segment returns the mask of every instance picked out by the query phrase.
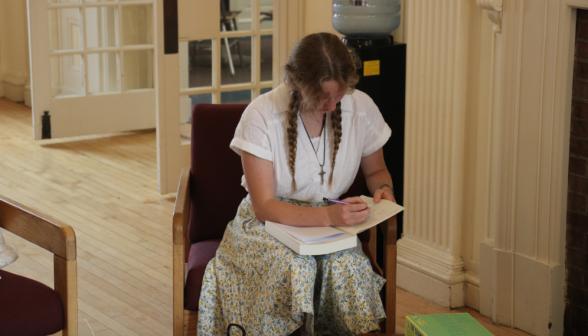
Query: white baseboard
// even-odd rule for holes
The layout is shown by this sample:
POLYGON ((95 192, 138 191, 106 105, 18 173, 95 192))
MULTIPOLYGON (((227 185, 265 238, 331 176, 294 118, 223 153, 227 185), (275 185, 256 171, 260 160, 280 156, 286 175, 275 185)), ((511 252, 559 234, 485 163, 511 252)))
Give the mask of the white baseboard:
POLYGON ((397 268, 397 286, 405 290, 442 306, 454 308, 464 306, 464 284, 449 285, 431 277, 411 269, 398 263, 397 268))
POLYGON ((482 315, 493 318, 493 294, 495 290, 495 285, 493 282, 493 271, 494 267, 493 250, 494 246, 493 243, 481 242, 480 247, 480 265, 485 265, 484 267, 480 267, 480 307, 479 311, 482 315))
POLYGON ((4 81, 5 82, 0 82, 0 87, 2 87, 0 91, 3 91, 1 95, 0 96, 2 96, 10 100, 17 102, 23 102, 24 100, 24 85, 17 85, 4 81))
POLYGON ((459 256, 455 257, 439 251, 409 238, 404 238, 398 241, 398 266, 397 285, 401 288, 445 307, 455 308, 464 306, 465 300, 465 289, 466 279, 463 260, 459 256))
POLYGON ((480 292, 479 283, 480 281, 478 276, 470 273, 466 273, 465 296, 464 300, 465 306, 469 307, 478 311, 480 310, 480 292))

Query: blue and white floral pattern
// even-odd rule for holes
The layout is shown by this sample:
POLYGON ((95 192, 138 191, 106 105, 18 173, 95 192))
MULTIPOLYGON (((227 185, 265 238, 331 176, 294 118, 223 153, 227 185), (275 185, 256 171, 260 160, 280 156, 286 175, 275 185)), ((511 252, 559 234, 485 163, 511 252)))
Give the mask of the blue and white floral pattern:
MULTIPOLYGON (((313 314, 314 335, 355 335, 379 329, 378 323, 386 317, 379 293, 385 282, 382 277, 373 272, 369 261, 360 247, 320 256, 305 256, 297 254, 265 231, 263 224, 255 217, 249 195, 240 204, 236 218, 229 223, 215 258, 210 261, 205 272, 199 304, 198 335, 225 335, 229 323, 237 323, 244 327, 248 335, 289 335, 302 325, 304 313, 313 314)), ((326 206, 326 202, 312 203, 279 198, 279 200, 301 206, 326 206)), ((241 334, 233 327, 235 336, 241 334)))

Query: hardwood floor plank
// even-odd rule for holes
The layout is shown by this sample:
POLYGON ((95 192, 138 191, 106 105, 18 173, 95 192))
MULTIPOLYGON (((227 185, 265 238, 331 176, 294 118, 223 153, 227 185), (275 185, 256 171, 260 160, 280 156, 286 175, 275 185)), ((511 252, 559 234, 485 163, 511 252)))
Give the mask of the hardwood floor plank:
MULTIPOLYGON (((37 191, 33 193, 29 191, 34 189, 34 181, 29 180, 26 175, 13 183, 20 186, 23 193, 36 194, 42 198, 37 201, 50 206, 56 206, 56 211, 66 216, 77 223, 74 227, 79 234, 87 234, 93 237, 98 238, 97 243, 103 242, 106 245, 126 255, 132 256, 149 266, 156 267, 161 265, 171 267, 171 261, 160 257, 154 253, 134 243, 142 241, 139 237, 127 234, 126 232, 121 233, 119 228, 107 221, 93 216, 87 216, 87 212, 79 209, 73 204, 74 199, 70 199, 71 202, 67 202, 65 197, 61 195, 56 191, 52 193, 37 188, 37 191)), ((167 249, 171 250, 171 244, 167 249)), ((0 175, 3 175, 1 171, 0 175)))
POLYGON ((93 336, 98 334, 106 330, 110 331, 108 328, 91 317, 87 315, 82 312, 78 312, 78 334, 82 336, 93 336))

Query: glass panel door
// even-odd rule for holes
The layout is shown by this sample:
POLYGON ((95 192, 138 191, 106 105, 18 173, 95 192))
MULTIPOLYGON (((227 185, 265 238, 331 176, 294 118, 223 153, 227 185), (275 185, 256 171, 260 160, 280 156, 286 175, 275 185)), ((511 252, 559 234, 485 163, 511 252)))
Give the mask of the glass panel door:
POLYGON ((272 88, 273 32, 273 2, 269 0, 219 0, 218 34, 213 38, 204 40, 189 39, 180 42, 180 129, 180 142, 189 144, 192 107, 198 103, 248 103, 263 91, 268 91, 272 88))
MULTIPOLYGON (((158 135, 159 156, 158 167, 160 192, 164 194, 176 191, 181 169, 190 166, 191 113, 194 105, 200 103, 248 103, 261 94, 271 90, 273 83, 273 0, 210 0, 204 1, 178 0, 178 49, 166 52, 158 50, 162 60, 160 64, 162 70, 158 74, 159 82, 166 87, 165 93, 160 95, 158 109, 163 112, 158 114, 158 127, 162 130, 158 135)), ((161 16, 157 19, 165 26, 168 21, 175 29, 176 23, 161 16)), ((162 36, 167 33, 162 29, 157 33, 162 36)), ((166 32, 174 33, 172 28, 166 32)))
POLYGON ((33 113, 35 117, 35 139, 64 137, 117 132, 155 127, 154 52, 154 0, 127 1, 123 0, 31 0, 29 5, 32 70, 33 113), (46 112, 51 126, 51 132, 42 132, 41 116, 46 112), (128 109, 133 105, 138 109, 128 109))

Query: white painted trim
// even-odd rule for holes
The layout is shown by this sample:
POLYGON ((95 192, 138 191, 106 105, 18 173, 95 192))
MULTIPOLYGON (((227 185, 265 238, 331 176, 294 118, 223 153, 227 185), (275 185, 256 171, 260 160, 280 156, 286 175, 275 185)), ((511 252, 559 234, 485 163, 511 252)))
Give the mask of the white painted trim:
MULTIPOLYGON (((404 289, 444 306, 453 308, 464 306, 466 275, 464 271, 464 262, 460 257, 441 252, 426 245, 410 238, 404 238, 398 241, 398 286, 404 289)), ((472 282, 478 282, 471 277, 472 282)))
POLYGON ((464 305, 465 265, 462 257, 463 247, 464 216, 465 164, 466 120, 468 112, 467 86, 469 57, 469 17, 473 7, 468 1, 412 1, 407 9, 407 63, 405 145, 405 185, 411 187, 405 189, 404 201, 406 209, 403 238, 398 243, 399 285, 426 298, 448 307, 458 307, 464 305))
POLYGON ((459 283, 451 285, 418 271, 399 263, 397 267, 397 286, 412 293, 445 307, 456 308, 464 305, 465 287, 465 283, 459 283))
POLYGON ((32 102, 30 85, 25 85, 24 90, 24 105, 30 108, 32 107, 32 102))
POLYGON ((480 282, 479 287, 480 291, 479 300, 479 310, 482 315, 486 316, 493 317, 493 306, 494 308, 493 300, 495 291, 494 276, 494 266, 493 251, 494 245, 488 242, 482 242, 480 245, 480 271, 479 278, 480 282))
POLYGON ((586 0, 565 0, 565 5, 568 7, 577 8, 588 9, 588 1, 586 0))
POLYGON ((489 239, 480 245, 480 311, 498 323, 516 327, 536 335, 562 335, 563 329, 565 270, 565 241, 566 203, 569 147, 575 16, 574 7, 588 8, 588 1, 534 1, 514 0, 503 3, 503 51, 495 55, 502 64, 502 106, 493 117, 497 121, 492 141, 493 150, 499 148, 498 164, 492 168, 493 185, 499 186, 491 194, 498 202, 492 202, 490 212, 499 214, 493 221, 497 225, 493 246, 489 239), (530 67, 529 62, 536 62, 536 66, 530 67))
POLYGON ((482 9, 486 10, 488 17, 494 25, 494 33, 502 33, 502 16, 503 0, 477 0, 477 5, 482 9))
POLYGON ((453 256, 449 254, 441 252, 424 244, 410 238, 404 238, 398 241, 398 263, 444 283, 448 285, 453 285, 465 282, 464 261, 458 256, 453 256))
POLYGON ((5 73, 3 77, 0 81, 16 86, 24 86, 29 80, 29 76, 27 75, 16 75, 8 73, 5 73))
POLYGON ((0 97, 4 97, 10 100, 17 102, 23 102, 25 99, 24 89, 24 85, 16 85, 6 81, 4 82, 0 82, 0 88, 1 86, 0 93, 0 97))
POLYGON ((173 191, 168 185, 167 151, 166 130, 167 125, 166 118, 166 107, 165 103, 166 97, 165 86, 162 78, 165 78, 164 45, 164 39, 163 22, 164 18, 163 11, 163 0, 156 0, 154 5, 155 17, 154 21, 155 29, 155 43, 156 47, 154 60, 156 64, 155 80, 156 96, 156 139, 158 176, 158 188, 161 194, 166 194, 173 191))

